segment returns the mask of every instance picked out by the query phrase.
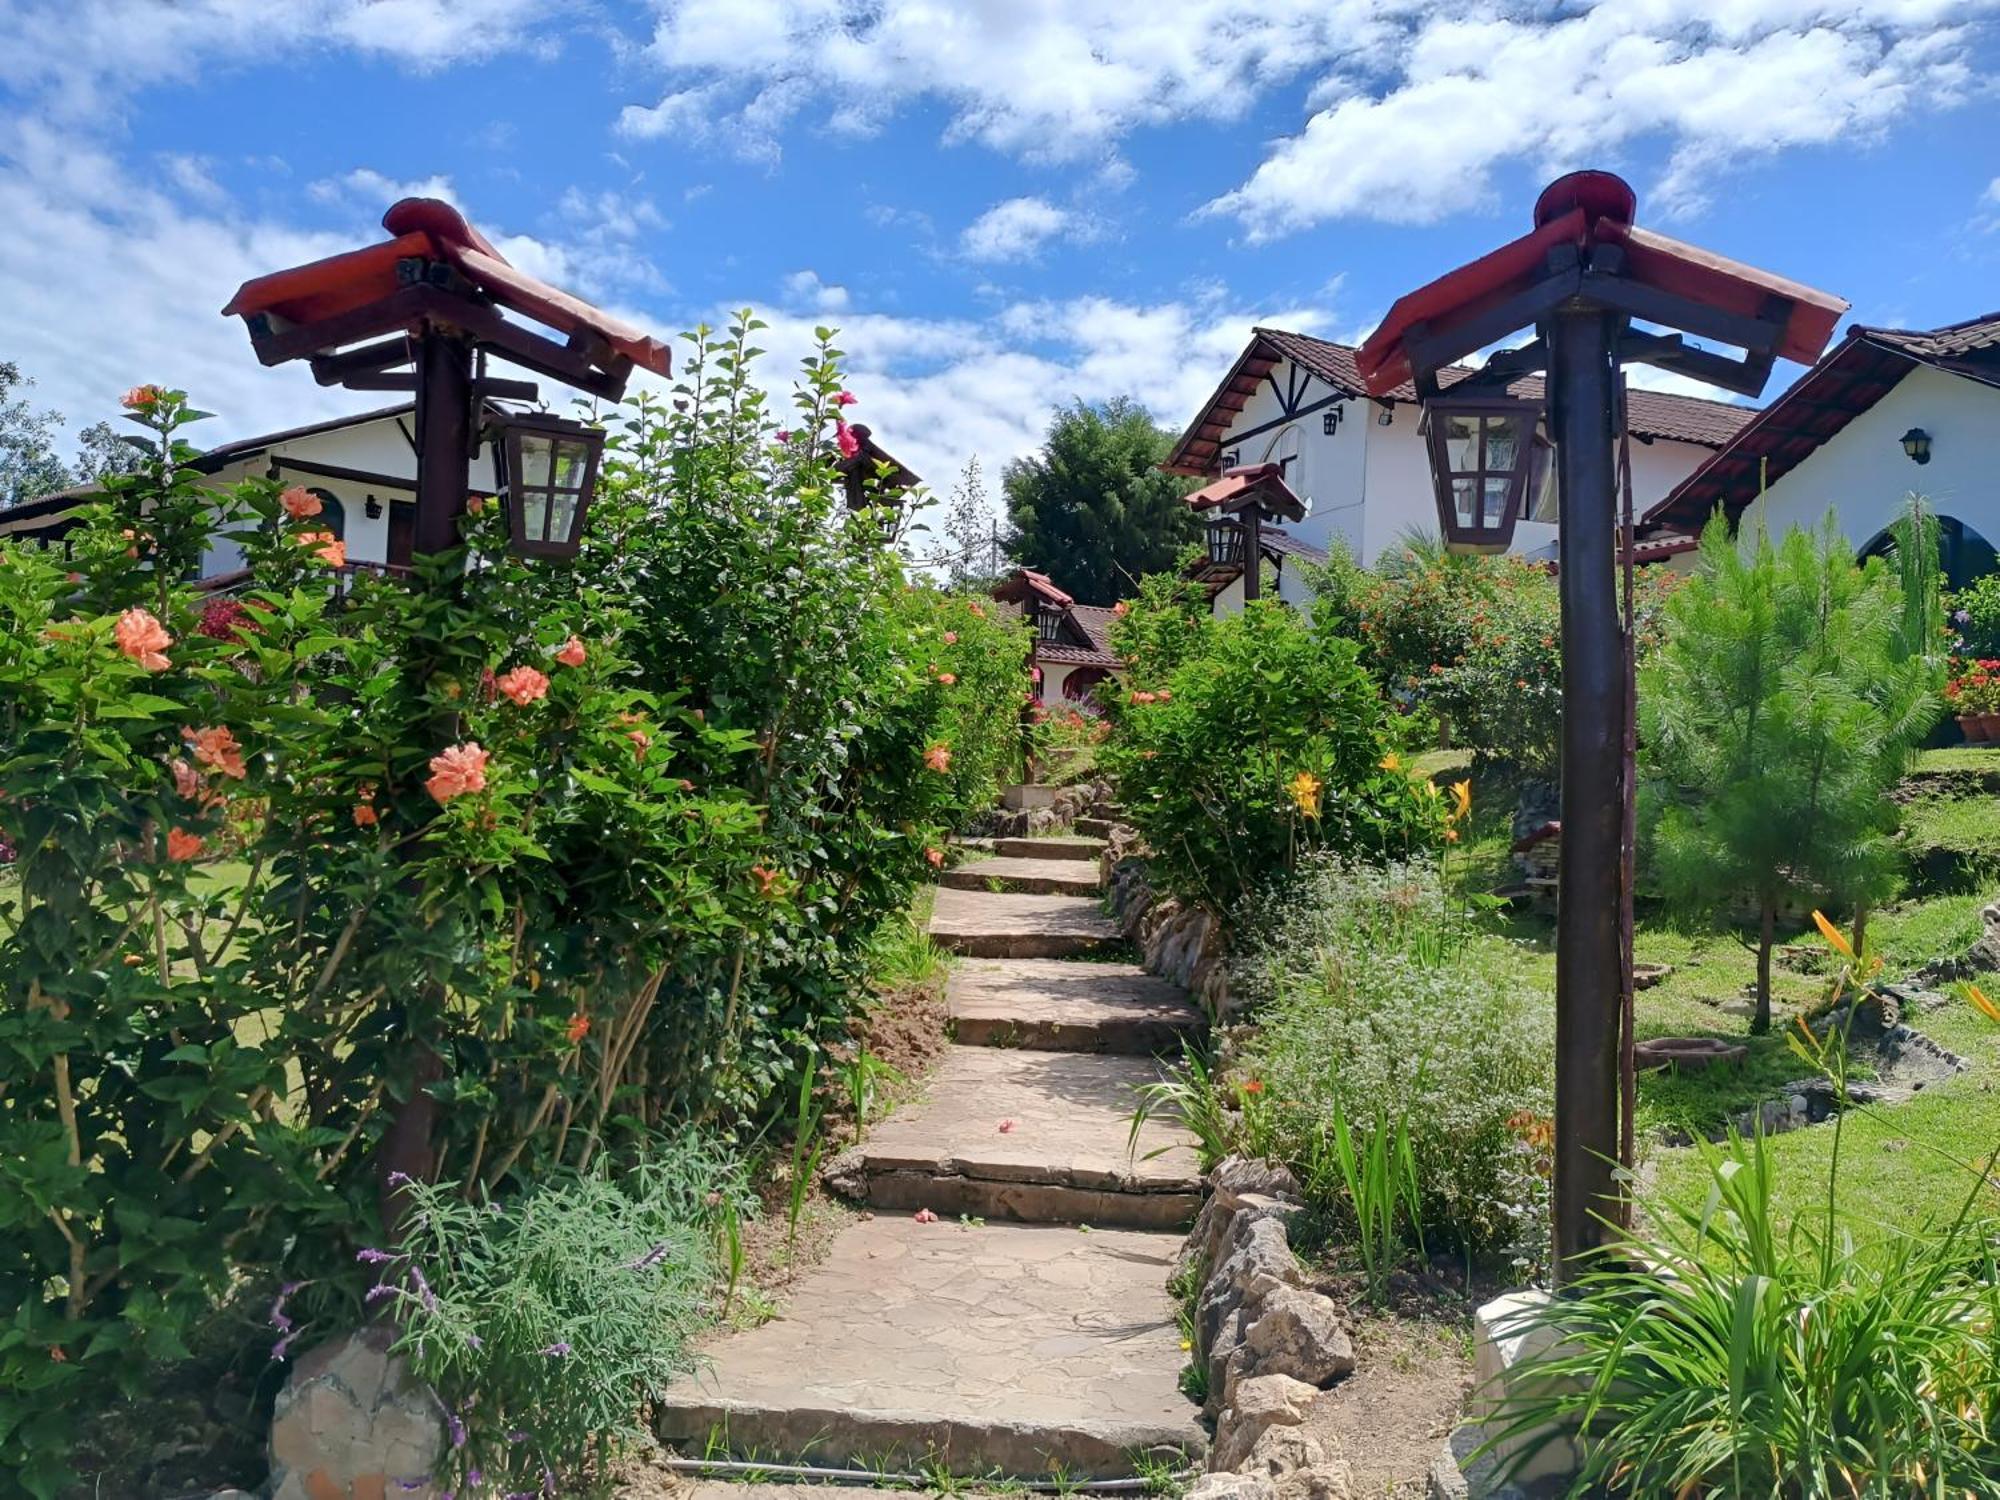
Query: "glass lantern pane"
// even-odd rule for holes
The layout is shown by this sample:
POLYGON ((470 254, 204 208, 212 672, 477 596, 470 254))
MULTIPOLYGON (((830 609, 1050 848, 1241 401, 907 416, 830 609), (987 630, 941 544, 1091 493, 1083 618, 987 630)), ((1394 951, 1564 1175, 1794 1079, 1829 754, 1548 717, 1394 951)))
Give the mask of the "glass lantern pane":
POLYGON ((1485 498, 1484 524, 1498 526, 1504 519, 1511 480, 1506 477, 1488 477, 1483 481, 1485 498))
POLYGON ((1445 442, 1448 467, 1452 472, 1468 472, 1478 469, 1478 448, 1479 418, 1462 415, 1450 415, 1446 417, 1445 442))
POLYGON ((523 541, 542 541, 548 537, 549 509, 549 495, 544 491, 522 491, 519 503, 523 541))
POLYGON ((553 541, 564 542, 569 540, 576 516, 577 498, 574 491, 558 491, 551 497, 547 537, 553 541))
POLYGON ((575 489, 581 485, 585 461, 585 449, 581 443, 573 441, 559 441, 554 448, 554 465, 550 483, 557 488, 575 489))
POLYGON ((1485 436, 1485 453, 1483 467, 1488 473, 1511 473, 1518 457, 1519 423, 1515 418, 1489 416, 1484 418, 1485 436))
POLYGON ((546 488, 551 482, 550 477, 556 443, 549 436, 522 432, 520 438, 521 474, 516 481, 527 490, 546 488))
POLYGON ((1453 504, 1457 524, 1467 527, 1475 526, 1479 523, 1475 511, 1477 492, 1477 481, 1469 478, 1454 478, 1452 482, 1453 504))

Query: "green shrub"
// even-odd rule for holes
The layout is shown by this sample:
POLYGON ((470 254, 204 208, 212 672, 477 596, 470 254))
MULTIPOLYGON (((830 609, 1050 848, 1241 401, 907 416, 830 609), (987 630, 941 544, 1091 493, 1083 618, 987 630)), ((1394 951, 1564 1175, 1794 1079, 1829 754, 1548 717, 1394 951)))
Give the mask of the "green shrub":
POLYGON ((2000 571, 1984 575, 1949 596, 1947 603, 1950 612, 1949 621, 1953 635, 1952 649, 1956 655, 1972 658, 2000 658, 2000 571))
POLYGON ((641 1406, 693 1366, 690 1339, 712 1321, 719 1272, 714 1231, 725 1206, 740 1211, 750 1200, 735 1162, 692 1135, 654 1149, 615 1181, 604 1169, 552 1177, 507 1205, 467 1203, 453 1185, 410 1187, 413 1212, 403 1245, 395 1252, 363 1248, 360 1254, 379 1279, 367 1298, 391 1309, 402 1331, 397 1346, 447 1405, 453 1442, 440 1487, 477 1493, 545 1492, 544 1475, 573 1479, 589 1453, 601 1460, 638 1434, 641 1406))
POLYGON ((1338 1176, 1315 1167, 1337 1165, 1325 1150, 1336 1117, 1360 1130, 1387 1100, 1407 1124, 1422 1205, 1414 1220, 1477 1255, 1518 1246, 1531 1262, 1545 1255, 1546 1225, 1521 1220, 1536 1199, 1519 1181, 1552 1107, 1553 1019, 1547 998, 1511 956, 1473 939, 1432 864, 1398 863, 1375 866, 1320 855, 1307 863, 1288 887, 1272 892, 1247 911, 1231 981, 1255 1008, 1257 1026, 1239 1065, 1259 1079, 1278 1151, 1313 1187, 1317 1207, 1353 1214, 1338 1176))
POLYGON ((1126 816, 1145 835, 1158 877, 1166 887, 1223 911, 1261 884, 1280 879, 1315 849, 1397 856, 1435 845, 1443 833, 1444 812, 1435 788, 1400 769, 1390 747, 1387 710, 1353 643, 1305 621, 1279 601, 1258 601, 1233 618, 1188 624, 1182 599, 1144 596, 1113 629, 1114 643, 1131 665, 1125 696, 1109 705, 1114 728, 1100 761, 1117 780, 1126 816))
MULTIPOLYGON (((1489 1437, 1524 1436, 1550 1427, 1587 1433, 1584 1465, 1568 1492, 1574 1496, 1718 1494, 1740 1497, 1867 1496, 2000 1495, 2000 1441, 1991 1424, 2000 1408, 2000 1264, 1993 1255, 1993 1225, 1968 1213, 1938 1229, 1917 1228, 1859 1247, 1804 1216, 1785 1228, 1773 1210, 1773 1161, 1761 1137, 1747 1144, 1733 1134, 1723 1147, 1697 1142, 1709 1175, 1705 1201, 1655 1199, 1643 1204, 1645 1231, 1621 1252, 1635 1268, 1602 1267, 1581 1277, 1547 1313, 1561 1330, 1560 1353, 1538 1366, 1547 1375, 1488 1421, 1489 1437)), ((1984 1183, 1970 1183, 1963 1209, 1979 1207, 1984 1183)))

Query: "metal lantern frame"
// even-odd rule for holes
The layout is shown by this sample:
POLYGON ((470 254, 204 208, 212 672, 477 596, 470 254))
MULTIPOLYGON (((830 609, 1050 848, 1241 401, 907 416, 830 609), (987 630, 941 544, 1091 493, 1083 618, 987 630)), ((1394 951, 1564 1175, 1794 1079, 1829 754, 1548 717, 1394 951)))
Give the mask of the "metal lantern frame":
POLYGON ((1908 458, 1919 465, 1927 465, 1931 456, 1931 437, 1927 430, 1920 427, 1911 427, 1899 439, 1900 445, 1908 458))
POLYGON ((494 419, 488 427, 499 466, 499 492, 508 531, 510 552, 522 557, 572 559, 577 556, 594 493, 605 439, 604 429, 545 413, 524 413, 494 419), (546 442, 549 454, 545 465, 530 462, 529 443, 546 442), (557 482, 574 474, 575 483, 557 482))
POLYGON ((1441 533, 1447 550, 1457 553, 1492 554, 1508 551, 1523 510, 1534 467, 1541 403, 1490 390, 1467 392, 1453 390, 1423 400, 1423 419, 1441 533), (1471 421, 1472 466, 1461 467, 1452 462, 1453 421, 1471 421), (1506 467, 1496 467, 1488 462, 1492 437, 1511 432, 1513 457, 1506 467), (1460 508, 1460 485, 1470 485, 1470 506, 1460 508))

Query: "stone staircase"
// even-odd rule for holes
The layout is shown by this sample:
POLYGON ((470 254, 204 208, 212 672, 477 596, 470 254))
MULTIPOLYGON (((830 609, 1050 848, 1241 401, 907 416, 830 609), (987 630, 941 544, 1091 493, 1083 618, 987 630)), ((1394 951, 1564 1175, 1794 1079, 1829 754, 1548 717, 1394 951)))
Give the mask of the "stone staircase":
POLYGON ((994 858, 947 871, 930 925, 934 940, 959 956, 946 993, 955 1043, 920 1098, 881 1123, 828 1170, 828 1183, 872 1212, 838 1236, 823 1263, 800 1278, 775 1320, 715 1341, 707 1369, 671 1393, 659 1416, 659 1436, 691 1455, 734 1454, 767 1465, 796 1464, 1062 1481, 1130 1476, 1144 1464, 1200 1454, 1207 1439, 1177 1381, 1186 1358, 1166 1281, 1201 1189, 1193 1145, 1178 1129, 1150 1120, 1129 1150, 1134 1092, 1202 1021, 1182 990, 1115 958, 1123 940, 1098 903, 1097 839, 997 839, 994 858))

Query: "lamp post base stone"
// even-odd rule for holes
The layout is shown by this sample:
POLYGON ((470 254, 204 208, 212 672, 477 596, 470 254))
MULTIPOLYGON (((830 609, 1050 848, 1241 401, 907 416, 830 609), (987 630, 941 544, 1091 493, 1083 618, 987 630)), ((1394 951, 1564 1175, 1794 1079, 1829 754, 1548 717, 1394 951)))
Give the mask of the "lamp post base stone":
POLYGON ((1518 1434, 1475 1459, 1473 1455, 1491 1436, 1480 1424, 1498 1412, 1510 1396, 1548 1387, 1548 1377, 1537 1373, 1536 1361, 1561 1349, 1563 1337, 1560 1321, 1553 1311, 1560 1304, 1552 1293, 1540 1289, 1509 1292, 1486 1303, 1475 1314, 1475 1386, 1468 1403, 1466 1423, 1456 1430, 1432 1470, 1429 1490, 1432 1500, 1524 1500, 1546 1494, 1560 1494, 1581 1465, 1573 1439, 1554 1429, 1518 1434), (1530 1456, 1500 1483, 1497 1475, 1513 1456, 1531 1449, 1530 1456))

